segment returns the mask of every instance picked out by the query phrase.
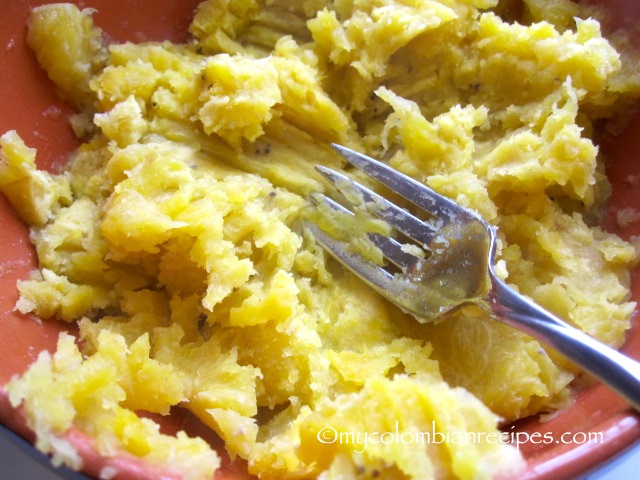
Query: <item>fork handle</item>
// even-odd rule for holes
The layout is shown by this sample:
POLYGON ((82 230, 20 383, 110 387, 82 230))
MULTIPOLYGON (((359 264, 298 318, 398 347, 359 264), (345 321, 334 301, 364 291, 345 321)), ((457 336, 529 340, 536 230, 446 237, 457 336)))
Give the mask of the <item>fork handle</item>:
POLYGON ((550 346, 607 385, 627 400, 635 409, 640 411, 640 362, 633 359, 604 344, 560 319, 532 301, 518 293, 491 272, 493 287, 490 297, 491 310, 501 322, 520 330, 550 346))

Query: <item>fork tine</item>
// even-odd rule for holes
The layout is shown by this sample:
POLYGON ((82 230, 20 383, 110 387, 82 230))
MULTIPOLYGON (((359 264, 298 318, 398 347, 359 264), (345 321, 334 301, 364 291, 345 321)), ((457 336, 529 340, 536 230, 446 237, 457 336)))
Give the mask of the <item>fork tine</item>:
POLYGON ((353 212, 345 207, 341 204, 321 193, 315 192, 311 194, 310 199, 317 205, 324 203, 333 209, 342 213, 347 214, 353 215, 353 212))
MULTIPOLYGON (((420 258, 404 250, 402 244, 393 238, 377 233, 369 233, 368 236, 372 243, 378 247, 382 252, 385 258, 394 265, 404 271, 413 267, 420 261, 420 258)), ((316 204, 324 203, 331 208, 337 211, 345 214, 354 215, 351 211, 332 199, 322 194, 313 193, 310 198, 316 204)))
POLYGON ((307 222, 306 226, 310 229, 313 236, 325 249, 363 278, 378 289, 387 282, 394 280, 394 276, 383 268, 369 261, 364 260, 357 254, 350 251, 347 243, 336 239, 326 232, 313 222, 307 222), (370 281, 370 279, 375 279, 378 281, 370 281))
POLYGON ((393 227, 427 249, 437 233, 436 229, 428 223, 426 223, 377 194, 371 190, 354 181, 348 177, 328 168, 321 166, 316 166, 316 169, 327 178, 348 198, 349 190, 361 194, 363 199, 366 203, 374 205, 373 213, 393 227))
POLYGON ((364 259, 358 254, 350 250, 349 243, 337 240, 313 222, 305 222, 306 226, 318 244, 349 269, 364 282, 381 295, 389 300, 405 312, 415 316, 423 321, 430 320, 459 304, 466 302, 464 297, 459 298, 455 293, 451 295, 447 288, 438 287, 432 284, 413 281, 412 275, 395 275, 369 261, 364 259))
POLYGON ((475 214, 463 208, 446 197, 437 193, 427 186, 407 176, 387 165, 370 157, 348 148, 337 144, 331 144, 332 148, 342 156, 351 164, 364 172, 414 204, 442 220, 450 222, 460 218, 461 214, 471 215, 475 218, 475 214))
POLYGON ((399 268, 405 273, 421 262, 422 258, 419 257, 405 251, 402 244, 393 238, 377 233, 371 233, 367 235, 373 243, 383 252, 385 258, 394 265, 399 268))
POLYGON ((369 261, 365 260, 358 254, 351 251, 348 243, 336 239, 312 222, 306 222, 306 226, 317 242, 328 252, 340 262, 345 265, 363 281, 383 296, 389 299, 403 310, 412 314, 429 318, 433 316, 435 312, 424 310, 416 309, 415 298, 421 295, 425 295, 424 289, 421 285, 391 273, 369 261))

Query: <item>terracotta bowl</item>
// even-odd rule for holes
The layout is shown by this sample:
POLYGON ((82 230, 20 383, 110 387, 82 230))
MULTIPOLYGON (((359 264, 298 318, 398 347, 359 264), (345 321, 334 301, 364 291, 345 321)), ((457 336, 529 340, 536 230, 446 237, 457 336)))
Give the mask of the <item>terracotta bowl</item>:
MULTIPOLYGON (((38 66, 34 56, 25 44, 25 24, 30 6, 48 2, 41 0, 0 0, 2 14, 0 33, 0 106, 0 133, 16 128, 28 145, 38 148, 40 166, 50 169, 60 166, 77 142, 65 120, 73 111, 71 107, 58 99, 52 84, 38 66)), ((508 428, 528 433, 600 432, 603 442, 576 444, 536 444, 529 442, 521 447, 528 463, 525 479, 552 479, 572 478, 601 465, 640 439, 640 417, 620 398, 601 384, 580 391, 573 406, 543 424, 536 418, 527 419, 508 428)), ((5 384, 14 374, 22 373, 43 349, 54 351, 59 332, 70 327, 65 324, 20 315, 13 310, 18 297, 16 281, 25 277, 36 264, 36 259, 28 238, 28 229, 14 214, 4 198, 0 196, 0 353, 0 386, 5 384)), ((187 39, 187 28, 198 0, 77 0, 78 5, 99 9, 93 18, 115 41, 165 40, 182 41, 187 39)), ((640 207, 640 189, 626 181, 627 175, 639 173, 640 164, 640 114, 631 121, 622 135, 600 145, 610 160, 608 174, 615 188, 609 207, 612 213, 621 208, 640 207)), ((71 431, 68 436, 84 458, 84 473, 95 478, 104 466, 114 466, 119 472, 114 479, 133 479, 180 478, 179 474, 161 471, 130 456, 101 458, 92 447, 92 440, 78 431, 71 431)), ((220 442, 190 414, 177 410, 172 415, 159 419, 165 432, 182 430, 203 436, 222 452, 220 442)), ((609 0, 611 27, 634 28, 640 19, 640 3, 636 0, 609 0)), ((0 423, 28 440, 33 440, 21 415, 10 407, 6 394, 0 387, 0 423)), ((228 480, 247 478, 243 464, 226 461, 216 478, 228 480)), ((633 325, 623 349, 629 355, 640 359, 640 325, 633 325)), ((632 225, 622 231, 612 223, 607 227, 626 238, 640 234, 640 225, 632 225)), ((633 298, 640 302, 640 281, 633 282, 633 298)))

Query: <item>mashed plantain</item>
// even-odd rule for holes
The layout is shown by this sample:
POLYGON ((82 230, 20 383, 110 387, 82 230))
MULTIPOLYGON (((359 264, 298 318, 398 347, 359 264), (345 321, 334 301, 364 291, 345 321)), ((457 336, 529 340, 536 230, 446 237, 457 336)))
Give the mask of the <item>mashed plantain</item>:
POLYGON ((1 136, 0 187, 18 213, 30 226, 40 268, 20 284, 19 311, 79 323, 78 338, 62 333, 56 354, 43 353, 27 372, 5 385, 15 406, 22 405, 41 449, 79 469, 83 462, 64 437, 72 426, 91 435, 103 456, 125 451, 193 478, 210 478, 219 465, 218 455, 202 439, 160 434, 158 424, 133 412, 168 413, 173 406, 189 409, 222 438, 230 454, 247 460, 249 471, 264 478, 312 478, 477 479, 515 472, 523 463, 516 448, 496 440, 501 424, 568 404, 576 369, 531 338, 491 320, 476 307, 459 308, 439 323, 418 324, 331 261, 300 225, 311 193, 325 188, 313 165, 346 168, 326 145, 336 141, 379 158, 479 213, 500 228, 500 266, 508 282, 566 320, 613 346, 619 346, 630 323, 629 272, 637 259, 636 248, 597 226, 610 189, 593 138, 594 124, 623 112, 640 94, 636 65, 602 37, 598 21, 578 18, 581 9, 569 1, 509 3, 489 0, 245 1, 207 0, 196 10, 189 43, 108 44, 88 12, 63 3, 33 9, 26 38, 62 95, 80 109, 72 124, 83 140, 62 174, 37 169, 36 154, 12 131, 1 136), (424 433, 454 435, 467 441, 425 441, 424 433), (373 441, 384 431, 398 441, 373 441))

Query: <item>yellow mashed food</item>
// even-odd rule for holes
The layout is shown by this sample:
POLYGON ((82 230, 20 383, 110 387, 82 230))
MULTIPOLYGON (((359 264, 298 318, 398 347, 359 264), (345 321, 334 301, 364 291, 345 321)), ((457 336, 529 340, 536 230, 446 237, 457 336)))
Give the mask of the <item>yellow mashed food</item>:
POLYGON ((203 439, 161 434, 157 423, 134 412, 168 413, 174 406, 188 409, 222 438, 230 455, 246 459, 249 471, 264 478, 480 479, 513 472, 523 464, 516 447, 494 440, 505 422, 566 406, 577 369, 531 338, 490 319, 477 307, 460 308, 439 322, 419 324, 330 260, 301 225, 310 193, 326 189, 314 164, 346 169, 327 144, 335 141, 377 157, 482 215, 500 229, 499 263, 508 283, 563 318, 610 345, 619 346, 630 323, 629 272, 637 259, 636 248, 597 226, 609 188, 593 137, 594 125, 623 111, 640 94, 636 64, 601 35, 599 23, 569 1, 421 0, 242 0, 207 0, 195 11, 189 43, 108 44, 88 13, 63 3, 33 9, 26 38, 62 96, 79 107, 71 123, 83 141, 61 174, 37 169, 35 153, 12 131, 1 137, 0 187, 21 217, 30 224, 40 268, 19 284, 18 311, 79 323, 79 335, 61 334, 56 354, 43 353, 27 372, 5 385, 15 406, 21 405, 43 451, 79 469, 83 463, 64 436, 72 426, 91 435, 103 456, 125 451, 183 474, 187 479, 212 478, 220 458, 203 439), (468 441, 419 441, 421 432, 455 435, 468 441), (393 434, 398 441, 375 441, 375 432, 393 434))

